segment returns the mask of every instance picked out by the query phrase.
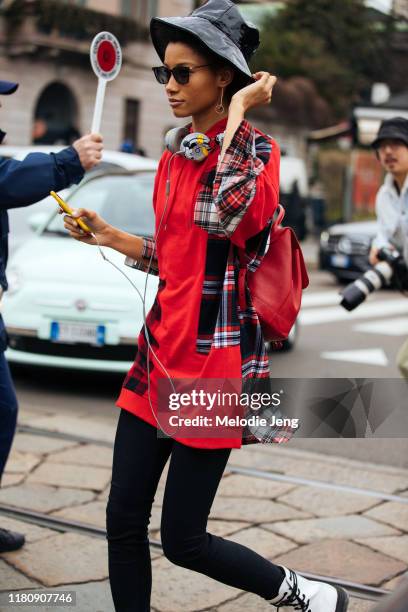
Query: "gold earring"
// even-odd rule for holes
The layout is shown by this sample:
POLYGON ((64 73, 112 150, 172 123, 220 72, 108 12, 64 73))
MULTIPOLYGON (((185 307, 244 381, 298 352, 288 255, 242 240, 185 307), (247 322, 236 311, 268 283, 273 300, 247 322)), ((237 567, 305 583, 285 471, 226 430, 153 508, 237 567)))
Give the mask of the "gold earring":
POLYGON ((216 113, 221 115, 222 114, 226 111, 225 110, 223 103, 223 98, 224 88, 222 88, 221 93, 221 95, 219 103, 216 105, 215 110, 216 113))

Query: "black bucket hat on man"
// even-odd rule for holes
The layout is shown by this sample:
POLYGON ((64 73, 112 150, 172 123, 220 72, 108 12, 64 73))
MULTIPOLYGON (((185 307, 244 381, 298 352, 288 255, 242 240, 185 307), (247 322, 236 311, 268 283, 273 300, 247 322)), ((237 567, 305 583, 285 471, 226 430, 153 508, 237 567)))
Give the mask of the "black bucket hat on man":
POLYGON ((259 45, 259 31, 253 24, 244 20, 237 7, 229 0, 208 0, 207 3, 193 11, 190 15, 184 17, 152 18, 150 25, 150 31, 153 44, 161 60, 164 61, 165 49, 176 31, 190 34, 216 55, 233 65, 248 82, 253 82, 252 73, 247 63, 259 45))
POLYGON ((3 95, 9 95, 13 93, 17 90, 18 86, 18 84, 13 82, 5 81, 1 81, 0 79, 0 94, 3 95))
POLYGON ((378 148, 382 140, 387 139, 401 140, 408 148, 408 120, 402 117, 395 117, 390 119, 383 121, 380 126, 376 139, 373 141, 371 146, 375 149, 378 148))

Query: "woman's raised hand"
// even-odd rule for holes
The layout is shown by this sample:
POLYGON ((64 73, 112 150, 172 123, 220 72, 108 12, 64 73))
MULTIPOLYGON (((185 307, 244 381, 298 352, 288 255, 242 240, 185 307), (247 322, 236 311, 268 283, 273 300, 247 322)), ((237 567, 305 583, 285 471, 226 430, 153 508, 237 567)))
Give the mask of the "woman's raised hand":
POLYGON ((244 87, 234 94, 231 100, 231 104, 238 104, 243 106, 244 112, 254 107, 269 104, 271 100, 273 87, 277 81, 276 77, 268 72, 260 71, 252 75, 256 82, 244 87))
POLYGON ((83 208, 78 209, 73 209, 73 215, 64 215, 64 226, 68 231, 71 237, 81 242, 92 245, 98 244, 102 246, 109 246, 112 227, 101 217, 93 211, 83 208), (92 231, 98 240, 80 228, 75 218, 79 217, 81 217, 86 224, 92 231))

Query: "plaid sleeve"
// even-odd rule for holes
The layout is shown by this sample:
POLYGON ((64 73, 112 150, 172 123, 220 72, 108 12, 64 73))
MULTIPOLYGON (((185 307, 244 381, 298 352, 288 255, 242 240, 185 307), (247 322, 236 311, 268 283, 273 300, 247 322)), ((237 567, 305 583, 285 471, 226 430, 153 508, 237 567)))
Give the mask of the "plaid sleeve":
POLYGON ((248 269, 248 270, 253 272, 256 271, 268 250, 270 242, 270 236, 273 219, 270 219, 265 227, 256 235, 246 241, 245 249, 245 253, 248 269))
POLYGON ((148 272, 153 275, 159 275, 158 261, 157 257, 156 244, 154 239, 146 237, 142 237, 143 242, 142 251, 142 259, 138 260, 133 259, 129 257, 126 257, 125 264, 135 269, 142 270, 140 271, 148 272), (150 267, 149 266, 149 261, 152 256, 150 267))
POLYGON ((256 145, 255 130, 245 118, 238 127, 228 148, 216 171, 213 186, 213 198, 220 222, 225 234, 229 236, 234 232, 255 196, 256 190, 256 179, 263 170, 265 165, 262 158, 266 159, 267 147, 271 148, 271 144, 267 140, 258 147, 256 145))

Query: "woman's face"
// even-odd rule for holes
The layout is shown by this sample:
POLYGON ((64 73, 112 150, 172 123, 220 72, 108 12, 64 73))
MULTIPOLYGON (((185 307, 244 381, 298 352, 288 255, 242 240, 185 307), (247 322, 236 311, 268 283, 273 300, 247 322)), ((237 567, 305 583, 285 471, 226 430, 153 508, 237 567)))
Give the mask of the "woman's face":
POLYGON ((164 65, 171 69, 177 66, 186 66, 194 70, 190 75, 188 84, 183 85, 178 83, 172 74, 169 81, 165 86, 167 96, 174 115, 179 118, 190 116, 196 116, 216 106, 219 101, 221 91, 221 87, 225 87, 232 78, 232 71, 226 69, 215 72, 208 66, 195 70, 194 67, 208 64, 209 60, 184 43, 178 42, 172 42, 167 45, 165 53, 164 65))

